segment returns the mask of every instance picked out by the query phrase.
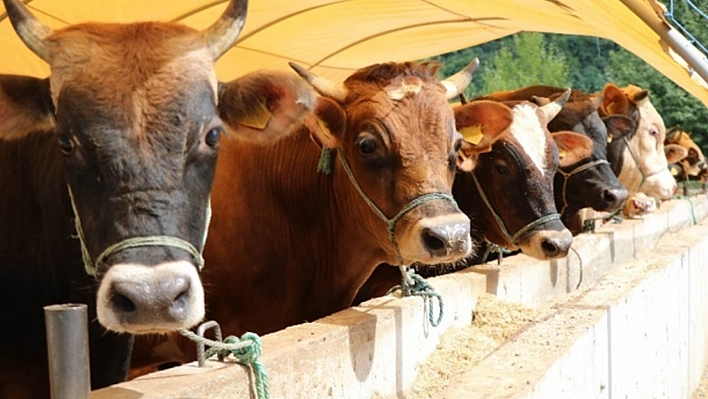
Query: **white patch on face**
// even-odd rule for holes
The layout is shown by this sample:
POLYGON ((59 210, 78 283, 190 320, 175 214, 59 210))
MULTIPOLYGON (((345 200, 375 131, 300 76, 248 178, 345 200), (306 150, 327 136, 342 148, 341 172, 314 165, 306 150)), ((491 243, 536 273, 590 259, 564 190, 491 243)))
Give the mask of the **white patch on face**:
POLYGON ((547 137, 536 112, 537 108, 529 104, 520 104, 513 107, 512 111, 513 115, 513 122, 509 129, 514 138, 519 142, 522 148, 528 155, 542 176, 544 175, 545 166, 547 163, 546 155, 547 137))
POLYGON ((404 79, 397 78, 390 84, 384 88, 384 90, 391 100, 400 100, 408 96, 415 96, 422 88, 422 79, 415 77, 408 77, 404 79))

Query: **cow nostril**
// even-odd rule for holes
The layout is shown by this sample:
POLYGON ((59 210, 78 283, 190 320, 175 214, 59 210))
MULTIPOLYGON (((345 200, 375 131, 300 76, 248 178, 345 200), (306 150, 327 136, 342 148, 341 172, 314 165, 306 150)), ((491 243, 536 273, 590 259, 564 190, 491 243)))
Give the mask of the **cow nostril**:
POLYGON ((610 203, 614 203, 617 199, 617 196, 610 190, 606 190, 604 193, 603 198, 606 202, 610 203))
POLYGON ((439 252, 445 248, 445 243, 443 239, 433 231, 430 229, 425 229, 423 232, 423 241, 426 248, 433 252, 439 252))
POLYGON ((112 298, 112 302, 113 308, 116 312, 121 313, 131 313, 135 311, 136 307, 133 301, 132 301, 127 297, 121 294, 115 293, 112 298))
POLYGON ((175 317, 179 317, 184 314, 188 312, 189 308, 190 300, 190 286, 188 281, 184 280, 185 281, 181 281, 177 288, 177 294, 172 300, 169 306, 169 310, 171 314, 175 317))
POLYGON ((541 246, 545 254, 550 257, 553 257, 559 254, 560 250, 557 244, 552 240, 548 239, 544 239, 541 244, 541 246))

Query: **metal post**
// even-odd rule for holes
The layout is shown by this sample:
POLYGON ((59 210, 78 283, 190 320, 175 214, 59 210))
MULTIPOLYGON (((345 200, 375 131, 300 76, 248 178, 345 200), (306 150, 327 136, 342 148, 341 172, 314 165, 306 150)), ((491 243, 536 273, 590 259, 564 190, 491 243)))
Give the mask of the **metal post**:
POLYGON ((51 397, 53 399, 88 399, 90 390, 90 379, 88 335, 87 307, 83 304, 63 304, 44 307, 47 339, 51 397))

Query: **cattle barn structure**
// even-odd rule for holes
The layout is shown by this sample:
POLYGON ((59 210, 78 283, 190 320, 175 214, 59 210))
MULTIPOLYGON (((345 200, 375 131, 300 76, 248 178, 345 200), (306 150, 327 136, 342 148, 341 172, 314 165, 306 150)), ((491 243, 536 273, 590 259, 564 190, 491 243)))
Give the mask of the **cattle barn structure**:
MULTIPOLYGON (((423 303, 419 298, 380 298, 313 323, 296 326, 264 337, 263 361, 271 377, 271 390, 276 397, 397 397, 413 387, 415 371, 435 348, 440 335, 453 326, 469 325, 478 294, 489 291, 500 298, 541 308, 556 300, 555 307, 545 308, 540 319, 464 375, 439 397, 469 397, 468 392, 491 392, 484 397, 553 397, 558 391, 569 397, 579 397, 580 393, 595 392, 593 398, 626 395, 630 397, 689 397, 708 358, 706 294, 699 284, 708 278, 704 272, 706 199, 702 196, 670 201, 656 213, 635 221, 601 227, 593 234, 578 237, 568 258, 541 262, 518 256, 502 267, 489 266, 430 281, 445 300, 445 314, 440 328, 429 327, 423 303), (642 366, 653 365, 652 369, 622 367, 627 359, 642 359, 642 366), (575 326, 567 335, 554 333, 570 325, 575 326), (294 369, 298 380, 290 380, 294 369)), ((213 66, 216 77, 225 82, 262 69, 288 70, 287 61, 295 61, 317 75, 337 80, 362 67, 380 62, 420 59, 486 42, 521 31, 592 35, 612 40, 640 57, 708 106, 707 67, 662 17, 662 5, 655 0, 622 0, 614 2, 519 0, 304 1, 251 0, 245 25, 238 39, 213 66)), ((136 4, 125 0, 96 3, 90 0, 30 0, 27 7, 48 27, 56 31, 80 22, 173 21, 201 30, 213 25, 225 8, 225 3, 200 0, 180 0, 168 4, 149 0, 136 4)), ((189 365, 92 393, 92 398, 249 397, 247 374, 240 366, 209 361, 205 371, 189 365)), ((0 5, 0 73, 30 75, 44 80, 50 73, 48 65, 29 50, 15 34, 4 8, 0 5)))

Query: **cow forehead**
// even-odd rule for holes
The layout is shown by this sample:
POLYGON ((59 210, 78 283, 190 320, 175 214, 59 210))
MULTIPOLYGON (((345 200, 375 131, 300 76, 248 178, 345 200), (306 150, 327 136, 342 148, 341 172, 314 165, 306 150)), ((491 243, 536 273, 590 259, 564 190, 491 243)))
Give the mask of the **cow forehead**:
POLYGON ((528 156, 532 163, 538 170, 543 177, 548 162, 548 137, 538 113, 538 108, 528 103, 516 104, 512 109, 513 121, 509 129, 510 133, 519 144, 523 152, 528 156))
POLYGON ((178 25, 154 23, 139 23, 126 25, 108 24, 92 24, 78 25, 56 33, 51 38, 52 73, 50 79, 52 98, 57 108, 59 93, 68 84, 98 96, 110 103, 112 96, 119 97, 129 93, 168 97, 179 92, 186 82, 205 80, 212 86, 215 97, 217 92, 217 82, 213 67, 213 61, 203 41, 196 31, 178 25))

